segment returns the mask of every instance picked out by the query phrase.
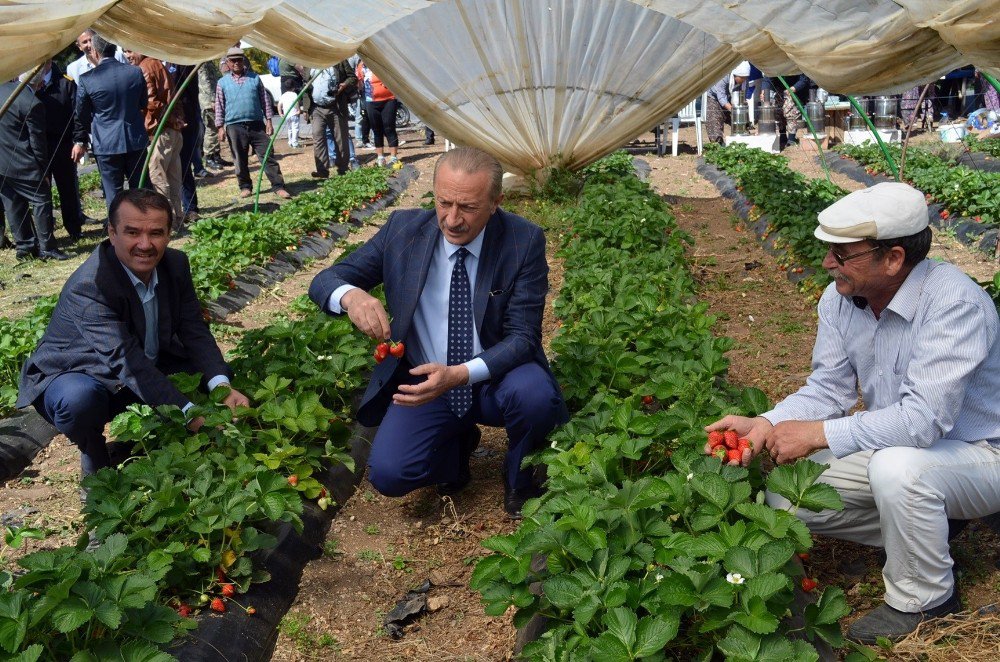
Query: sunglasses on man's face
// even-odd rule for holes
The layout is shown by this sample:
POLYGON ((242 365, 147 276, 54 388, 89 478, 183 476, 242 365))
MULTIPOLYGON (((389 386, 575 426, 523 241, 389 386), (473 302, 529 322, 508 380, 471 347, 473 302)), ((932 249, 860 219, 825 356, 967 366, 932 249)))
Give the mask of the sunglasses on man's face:
POLYGON ((840 266, 844 266, 846 262, 875 252, 879 250, 879 246, 863 251, 844 256, 840 254, 831 246, 829 249, 835 260, 840 266))

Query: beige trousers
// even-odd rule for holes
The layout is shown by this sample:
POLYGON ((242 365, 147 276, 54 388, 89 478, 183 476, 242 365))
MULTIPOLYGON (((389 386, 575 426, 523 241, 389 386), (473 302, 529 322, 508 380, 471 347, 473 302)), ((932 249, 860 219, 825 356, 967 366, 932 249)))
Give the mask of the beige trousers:
POLYGON ((179 228, 183 223, 181 150, 183 138, 181 133, 175 129, 165 128, 156 143, 149 161, 149 178, 152 185, 157 191, 167 197, 173 210, 174 216, 173 229, 179 228))
MULTIPOLYGON (((885 548, 887 560, 883 573, 886 589, 885 602, 903 612, 914 612, 936 607, 949 599, 953 589, 952 561, 948 540, 948 519, 975 519, 1000 511, 1000 448, 985 441, 972 443, 942 439, 929 448, 898 447, 857 453, 837 460, 828 449, 818 452, 809 458, 830 466, 819 479, 838 490, 845 505, 842 511, 813 512, 801 510, 794 512, 814 533, 885 548)), ((792 505, 784 498, 769 492, 766 500, 772 507, 790 510, 792 505)))

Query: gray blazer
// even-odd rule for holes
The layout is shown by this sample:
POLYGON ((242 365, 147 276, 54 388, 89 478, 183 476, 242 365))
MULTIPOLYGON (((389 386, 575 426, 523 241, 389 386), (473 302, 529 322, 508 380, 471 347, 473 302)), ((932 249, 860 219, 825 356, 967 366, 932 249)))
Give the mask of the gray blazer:
MULTIPOLYGON (((41 181, 45 173, 48 159, 45 110, 41 101, 30 88, 25 87, 20 93, 0 120, 0 178, 8 177, 31 181, 41 181)), ((15 81, 0 85, 0 106, 6 101, 19 84, 15 81)))
POLYGON ((138 67, 122 63, 113 58, 103 58, 95 69, 81 75, 78 82, 74 136, 75 142, 84 143, 92 142, 91 146, 95 155, 123 154, 144 149, 149 144, 142 111, 146 108, 148 97, 146 83, 141 71, 138 67))
POLYGON ((17 407, 29 406, 45 390, 54 377, 67 372, 81 372, 96 378, 112 393, 128 387, 144 402, 152 406, 171 404, 183 407, 190 400, 174 387, 159 366, 177 366, 201 372, 205 378, 231 374, 205 321, 193 286, 188 259, 183 252, 168 248, 158 267, 159 360, 157 365, 144 354, 145 317, 138 295, 109 241, 105 239, 66 282, 48 327, 37 348, 22 368, 17 407))

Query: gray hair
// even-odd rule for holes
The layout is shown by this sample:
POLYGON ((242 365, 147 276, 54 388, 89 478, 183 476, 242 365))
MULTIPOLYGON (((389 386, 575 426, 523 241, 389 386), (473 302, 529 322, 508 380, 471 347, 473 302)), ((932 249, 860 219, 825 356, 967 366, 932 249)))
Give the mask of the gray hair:
POLYGON ((502 194, 502 186, 503 168, 499 161, 492 155, 480 149, 474 147, 464 146, 446 152, 440 157, 435 165, 434 174, 435 180, 438 170, 442 165, 447 164, 450 168, 469 174, 475 174, 481 172, 487 172, 491 175, 490 192, 492 200, 499 200, 502 194))
POLYGON ((94 33, 92 37, 91 46, 95 53, 100 57, 113 57, 115 53, 116 45, 110 42, 98 33, 94 33))

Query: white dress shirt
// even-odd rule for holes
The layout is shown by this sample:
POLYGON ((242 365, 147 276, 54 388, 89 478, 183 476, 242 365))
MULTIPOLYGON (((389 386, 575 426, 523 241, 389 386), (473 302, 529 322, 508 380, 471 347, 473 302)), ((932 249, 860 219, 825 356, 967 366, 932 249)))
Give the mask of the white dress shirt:
MULTIPOLYGON (((412 327, 406 341, 409 360, 414 366, 429 363, 447 365, 448 315, 450 286, 452 273, 456 259, 454 254, 463 246, 449 243, 441 233, 430 262, 427 277, 415 310, 412 327)), ((490 376, 489 369, 483 360, 478 356, 482 351, 478 330, 473 325, 473 359, 464 363, 469 372, 469 384, 487 380, 490 376)), ((476 238, 464 246, 468 252, 464 261, 471 291, 475 292, 478 264, 485 233, 481 232, 476 238)), ((332 292, 327 305, 333 314, 340 314, 343 310, 340 303, 345 293, 356 288, 352 285, 342 285, 332 292)))

